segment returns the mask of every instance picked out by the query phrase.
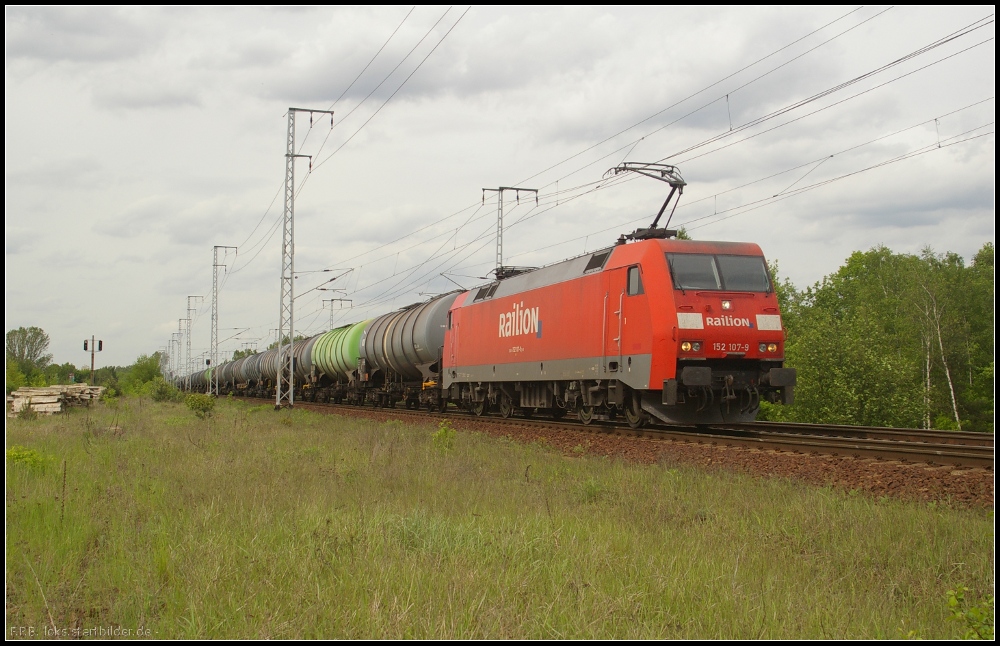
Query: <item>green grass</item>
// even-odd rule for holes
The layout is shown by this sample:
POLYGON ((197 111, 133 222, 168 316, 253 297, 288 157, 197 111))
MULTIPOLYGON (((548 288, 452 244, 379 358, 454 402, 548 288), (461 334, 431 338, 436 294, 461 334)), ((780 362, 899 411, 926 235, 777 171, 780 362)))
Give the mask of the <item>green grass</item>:
POLYGON ((423 426, 265 409, 220 400, 213 417, 201 421, 182 405, 134 400, 34 421, 8 420, 7 446, 38 452, 32 460, 6 461, 6 608, 8 632, 32 627, 38 637, 52 627, 69 635, 115 626, 161 638, 409 638, 894 638, 911 633, 928 638, 959 638, 965 627, 949 619, 946 591, 967 585, 971 601, 993 592, 993 513, 873 498, 784 481, 693 469, 670 463, 643 467, 606 459, 561 455, 541 444, 527 446, 430 424, 423 426), (66 497, 62 501, 63 461, 66 465, 66 497))

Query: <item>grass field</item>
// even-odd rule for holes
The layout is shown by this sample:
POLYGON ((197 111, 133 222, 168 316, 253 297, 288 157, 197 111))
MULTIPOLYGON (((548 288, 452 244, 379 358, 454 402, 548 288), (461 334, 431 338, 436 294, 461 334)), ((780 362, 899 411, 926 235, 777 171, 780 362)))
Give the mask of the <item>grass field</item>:
POLYGON ((185 406, 132 399, 35 421, 8 420, 6 486, 6 610, 8 637, 101 636, 227 638, 832 638, 961 637, 966 627, 950 618, 945 591, 966 585, 971 603, 994 591, 993 512, 882 500, 779 480, 697 470, 669 462, 641 467, 578 452, 566 457, 541 444, 527 445, 437 427, 275 410, 220 400, 213 418, 198 420, 185 406))

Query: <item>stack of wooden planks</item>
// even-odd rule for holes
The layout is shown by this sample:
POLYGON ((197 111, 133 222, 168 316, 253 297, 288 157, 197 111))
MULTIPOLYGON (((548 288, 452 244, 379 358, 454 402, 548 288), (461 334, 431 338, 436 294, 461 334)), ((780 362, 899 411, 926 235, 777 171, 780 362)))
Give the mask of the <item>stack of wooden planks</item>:
POLYGON ((92 400, 98 399, 105 388, 97 386, 93 387, 86 384, 71 384, 45 387, 22 387, 8 396, 8 416, 15 416, 28 406, 35 412, 43 414, 53 414, 63 412, 67 406, 88 406, 92 400))

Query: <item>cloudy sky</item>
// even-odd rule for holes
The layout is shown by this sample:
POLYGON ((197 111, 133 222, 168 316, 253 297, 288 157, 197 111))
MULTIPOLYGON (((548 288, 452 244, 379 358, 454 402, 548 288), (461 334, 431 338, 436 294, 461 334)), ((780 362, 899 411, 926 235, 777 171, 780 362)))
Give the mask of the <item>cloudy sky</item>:
POLYGON ((676 163, 689 184, 672 221, 700 239, 754 241, 801 288, 836 270, 851 252, 883 244, 898 252, 954 251, 968 258, 995 236, 995 31, 990 8, 518 8, 442 7, 276 9, 126 8, 6 8, 5 310, 6 328, 35 325, 49 332, 56 362, 88 363, 80 342, 94 333, 106 343, 99 363, 123 365, 166 346, 196 295, 192 348, 196 356, 209 346, 213 245, 238 246, 224 253, 219 322, 223 350, 268 346, 277 326, 287 107, 334 109, 335 118, 297 116, 297 151, 313 158, 296 163, 296 271, 296 332, 319 333, 335 323, 361 320, 454 288, 479 284, 495 264, 496 192, 483 196, 482 187, 519 186, 538 189, 540 197, 505 195, 504 262, 540 266, 611 244, 619 234, 650 223, 668 186, 645 177, 604 175, 623 160, 676 163))

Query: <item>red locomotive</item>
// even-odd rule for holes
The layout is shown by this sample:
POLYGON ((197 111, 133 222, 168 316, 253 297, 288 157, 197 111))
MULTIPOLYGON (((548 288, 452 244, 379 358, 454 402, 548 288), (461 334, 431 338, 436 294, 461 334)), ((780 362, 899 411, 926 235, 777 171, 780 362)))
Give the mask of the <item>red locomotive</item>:
POLYGON ((505 418, 518 408, 529 414, 536 409, 549 411, 555 418, 575 410, 584 423, 622 413, 631 426, 641 426, 650 415, 667 423, 705 423, 753 420, 761 399, 791 403, 796 371, 783 367, 784 337, 777 301, 760 247, 755 244, 654 239, 620 245, 500 281, 458 296, 449 312, 442 362, 442 384, 450 400, 464 403, 479 415, 494 403, 505 418))
POLYGON ((761 401, 792 403, 796 371, 783 367, 784 337, 778 303, 762 252, 756 244, 672 239, 677 233, 655 226, 673 195, 685 185, 672 166, 643 165, 621 169, 662 173, 673 188, 652 226, 622 237, 616 246, 508 278, 459 295, 449 311, 441 362, 441 382, 445 398, 481 414, 494 405, 505 418, 519 408, 526 415, 543 410, 558 418, 572 411, 585 423, 622 414, 632 427, 642 426, 651 417, 666 423, 711 423, 753 420, 761 401))

